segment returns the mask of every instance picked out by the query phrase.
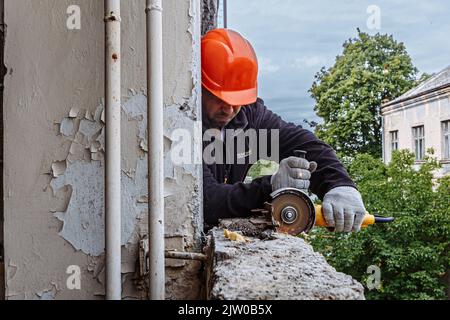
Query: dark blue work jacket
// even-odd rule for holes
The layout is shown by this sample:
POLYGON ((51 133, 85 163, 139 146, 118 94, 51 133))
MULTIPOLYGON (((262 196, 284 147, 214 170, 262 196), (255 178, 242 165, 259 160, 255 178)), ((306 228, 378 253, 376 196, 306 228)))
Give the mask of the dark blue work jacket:
MULTIPOLYGON (((262 100, 258 99, 256 103, 247 106, 243 106, 238 114, 224 129, 231 129, 245 133, 249 129, 255 129, 257 133, 260 129, 279 130, 279 160, 295 155, 293 150, 303 150, 307 152, 306 160, 317 162, 318 166, 317 171, 312 174, 310 190, 321 199, 331 189, 340 186, 347 186, 356 187, 342 164, 338 159, 335 152, 330 146, 319 139, 311 132, 295 124, 286 122, 267 108, 262 100)), ((269 200, 272 189, 270 182, 271 175, 255 179, 250 183, 243 182, 252 163, 250 161, 251 155, 257 155, 257 159, 261 158, 259 148, 252 147, 248 138, 245 144, 245 152, 238 153, 236 144, 234 144, 234 164, 226 164, 226 159, 212 164, 203 164, 204 219, 207 224, 216 224, 220 218, 244 217, 249 216, 252 209, 261 208, 264 202, 269 200), (244 164, 237 164, 238 156, 243 162, 242 158, 246 158, 244 164)), ((204 140, 203 145, 204 150, 211 143, 204 140)), ((271 155, 270 142, 267 148, 267 154, 271 155)), ((270 133, 267 141, 271 142, 270 133)), ((259 145, 260 136, 257 135, 259 145)), ((226 140, 223 144, 225 150, 226 140)), ((222 153, 226 155, 227 149, 222 153)))

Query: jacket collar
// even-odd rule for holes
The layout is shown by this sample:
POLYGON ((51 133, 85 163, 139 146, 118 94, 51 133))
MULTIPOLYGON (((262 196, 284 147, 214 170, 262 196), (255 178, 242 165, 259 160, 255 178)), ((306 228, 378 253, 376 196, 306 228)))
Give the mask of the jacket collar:
POLYGON ((248 119, 244 110, 247 106, 243 106, 240 111, 233 120, 228 123, 225 127, 224 129, 232 129, 237 130, 241 129, 244 130, 248 125, 248 119))
MULTIPOLYGON (((241 131, 246 129, 249 123, 248 120, 247 116, 243 108, 247 108, 247 106, 243 106, 240 111, 236 116, 236 117, 231 120, 223 129, 222 127, 222 131, 228 129, 233 129, 238 133, 241 131)), ((203 127, 203 132, 204 132, 208 129, 204 127, 203 127)))

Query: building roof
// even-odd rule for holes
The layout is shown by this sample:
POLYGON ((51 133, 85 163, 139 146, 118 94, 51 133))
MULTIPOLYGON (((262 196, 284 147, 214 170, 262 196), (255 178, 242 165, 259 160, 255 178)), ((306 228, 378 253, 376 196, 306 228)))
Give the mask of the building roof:
POLYGON ((436 74, 431 77, 416 87, 413 88, 397 98, 384 104, 383 107, 386 107, 397 103, 406 101, 438 90, 446 86, 450 86, 450 66, 436 74))

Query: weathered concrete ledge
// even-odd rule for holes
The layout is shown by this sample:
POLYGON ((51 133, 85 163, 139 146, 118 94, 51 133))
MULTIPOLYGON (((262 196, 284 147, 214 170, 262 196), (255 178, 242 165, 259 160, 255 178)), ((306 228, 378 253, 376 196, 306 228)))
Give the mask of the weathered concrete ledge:
MULTIPOLYGON (((208 235, 208 247, 210 260, 208 264, 207 277, 207 295, 209 299, 230 300, 296 300, 360 300, 365 299, 363 286, 350 276, 339 272, 329 265, 321 254, 314 252, 312 247, 300 238, 275 233, 263 239, 259 237, 248 237, 249 242, 235 242, 224 237, 224 228, 213 228, 208 235)), ((239 225, 249 226, 249 219, 234 219, 232 223, 225 221, 225 226, 232 226, 235 231, 239 225)))

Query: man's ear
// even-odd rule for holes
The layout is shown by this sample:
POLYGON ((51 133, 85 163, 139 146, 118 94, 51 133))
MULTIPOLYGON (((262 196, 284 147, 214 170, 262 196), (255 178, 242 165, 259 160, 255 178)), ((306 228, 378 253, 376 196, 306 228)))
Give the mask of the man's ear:
POLYGON ((209 97, 213 94, 203 86, 202 87, 202 95, 206 97, 209 97))
POLYGON ((318 166, 318 165, 315 161, 311 161, 310 163, 309 170, 311 173, 314 173, 316 170, 318 166))

